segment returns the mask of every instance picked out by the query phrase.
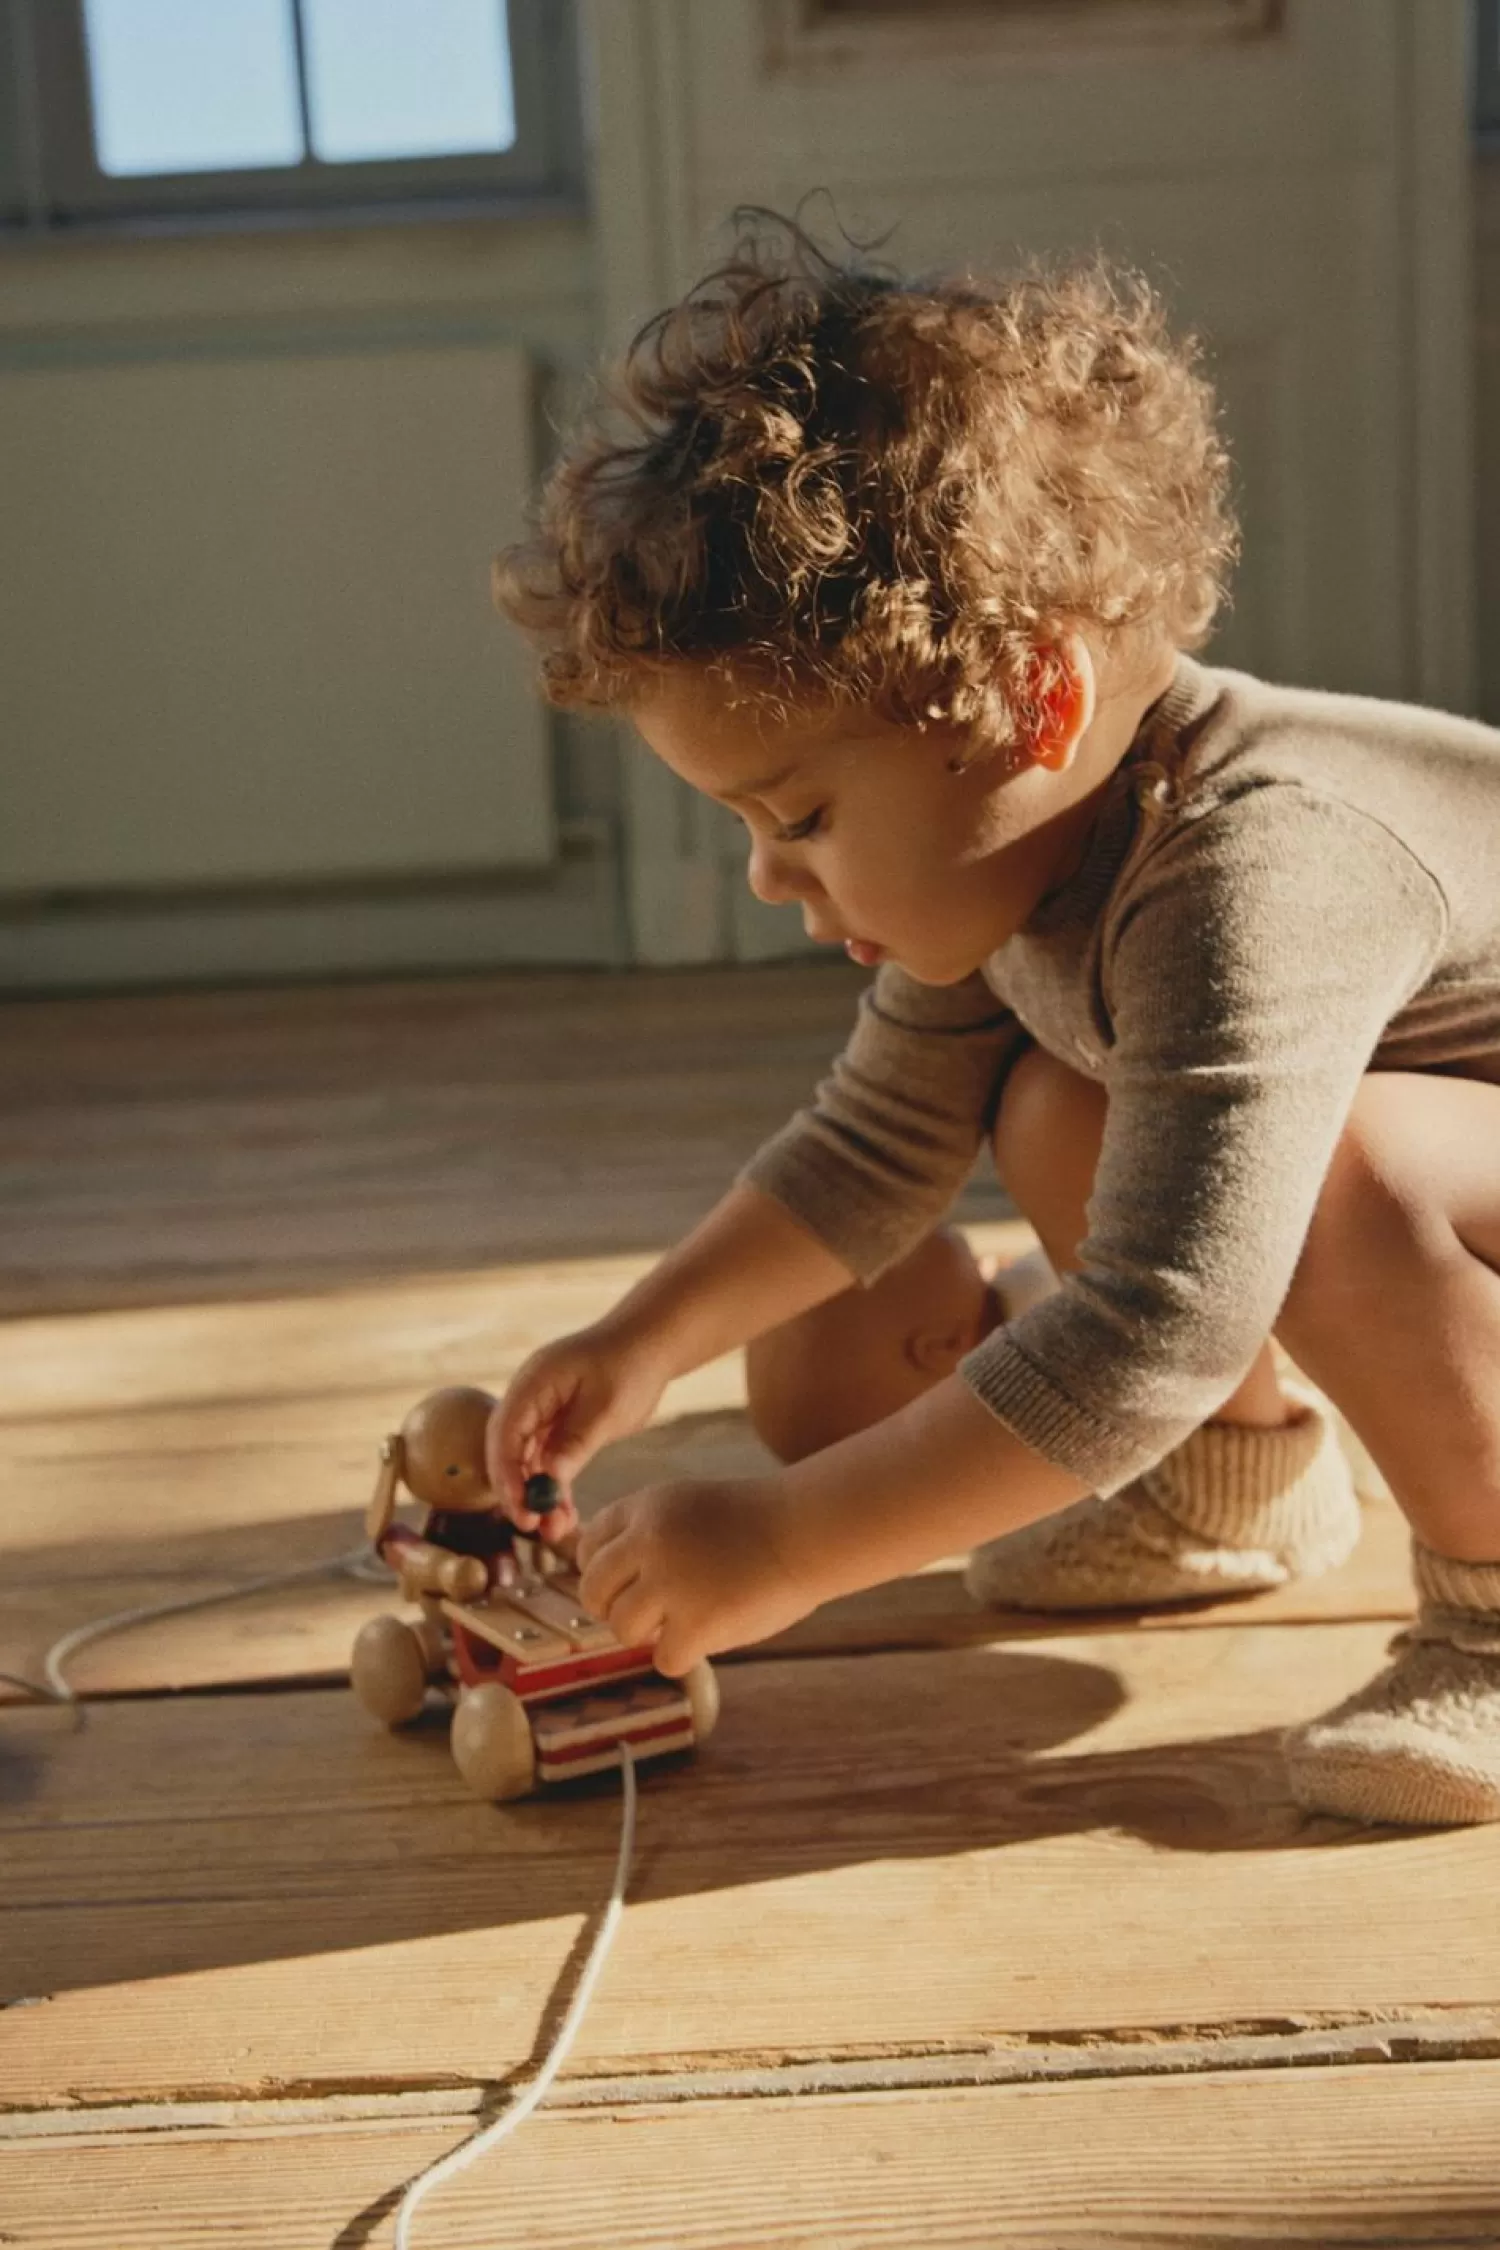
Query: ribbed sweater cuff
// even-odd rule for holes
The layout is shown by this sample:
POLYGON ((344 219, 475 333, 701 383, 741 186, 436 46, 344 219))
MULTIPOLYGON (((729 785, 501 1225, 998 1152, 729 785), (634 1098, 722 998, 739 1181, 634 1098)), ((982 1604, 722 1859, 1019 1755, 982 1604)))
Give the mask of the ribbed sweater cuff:
POLYGON ((1005 1330, 991 1336, 959 1362, 958 1373, 982 1404, 1043 1458, 1077 1476, 1093 1492, 1108 1495, 1155 1462, 1186 1433, 1176 1427, 1160 1432, 1152 1425, 1126 1431, 1106 1422, 1063 1392, 1020 1350, 1005 1330))
POLYGON ((889 1196, 873 1185, 868 1195, 862 1194, 859 1174, 831 1154, 821 1163, 823 1152, 814 1137, 790 1131, 765 1143, 735 1177, 770 1196, 847 1267, 855 1280, 870 1282, 912 1248, 934 1222, 929 1212, 904 1208, 893 1214, 889 1196))

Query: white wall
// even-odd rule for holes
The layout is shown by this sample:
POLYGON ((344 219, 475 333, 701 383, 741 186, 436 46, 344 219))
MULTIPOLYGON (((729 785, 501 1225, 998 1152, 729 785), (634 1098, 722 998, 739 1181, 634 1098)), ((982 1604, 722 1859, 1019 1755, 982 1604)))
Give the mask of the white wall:
MULTIPOLYGON (((400 646, 390 550, 421 501, 421 474, 365 510, 348 585, 330 589, 327 539, 279 537, 275 497, 189 476, 150 532, 156 603, 122 623, 110 610, 111 570, 128 567, 130 523, 173 460, 209 462, 253 371, 350 369, 347 459, 302 482, 304 506, 325 515, 391 438, 391 367, 412 375, 413 460, 437 409, 445 417, 422 553, 473 547, 493 512, 498 544, 516 490, 483 447, 485 381, 509 398, 508 471, 524 445, 515 403, 531 382, 536 450, 580 368, 697 272, 730 205, 830 188, 849 224, 899 224, 893 258, 1001 262, 1012 247, 1065 250, 1098 241, 1152 270, 1182 318, 1206 330, 1242 475, 1248 538, 1235 613, 1214 653, 1279 675, 1463 705, 1473 697, 1473 272, 1461 0, 1285 0, 1272 37, 1245 37, 1262 0, 1078 0, 1061 16, 1016 0, 953 25, 803 36, 797 0, 583 0, 596 140, 593 215, 29 245, 0 250, 0 429, 29 452, 0 535, 15 672, 27 679, 24 735, 12 695, 0 752, 0 985, 18 987, 572 960, 690 960, 796 949, 796 928, 745 899, 736 826, 689 798, 614 728, 539 712, 523 695, 524 660, 497 620, 484 651, 438 652, 433 610, 415 648, 400 646), (254 518, 259 595, 216 675, 238 721, 205 746, 202 701, 164 707, 184 618, 212 621, 236 583, 221 564, 173 590, 171 568, 237 502, 254 518), (322 733, 306 725, 315 666, 256 761, 251 696, 274 717, 303 616, 333 639, 380 613, 388 688, 322 733), (444 702, 443 665, 473 664, 430 754, 449 757, 444 790, 411 802, 412 735, 383 717, 425 663, 420 699, 444 702), (251 762, 264 777, 243 815, 255 849, 226 852, 214 815, 251 762), (89 461, 113 509, 107 570, 92 551, 79 463, 89 461), (104 452, 112 401, 127 398, 141 442, 130 460, 104 452), (494 689, 495 786, 484 794, 485 710, 494 689), (64 613, 69 540, 77 542, 76 602, 64 613)), ((1484 614, 1500 611, 1500 195, 1486 195, 1479 228, 1484 614)), ((1485 708, 1500 716, 1500 632, 1480 636, 1485 708)), ((302 411, 267 384, 261 436, 302 411)))
POLYGON ((0 985, 14 988, 484 964, 506 961, 623 959, 612 746, 545 710, 531 690, 528 657, 489 607, 488 557, 518 527, 554 415, 596 341, 592 242, 583 216, 8 242, 0 247, 0 678, 0 985))
MULTIPOLYGON (((1208 655, 1278 677, 1467 709, 1473 700, 1472 232, 1467 0, 1072 0, 1066 11, 1045 0, 810 27, 803 0, 593 1, 604 122, 599 164, 612 233, 610 328, 689 278, 722 239, 722 215, 744 200, 788 210, 813 186, 831 190, 841 219, 899 263, 1003 267, 1019 255, 1103 248, 1148 270, 1180 322, 1204 333, 1241 484, 1246 539, 1233 610, 1208 655)), ((735 827, 647 763, 626 764, 636 935, 647 958, 692 959, 727 946, 742 957, 796 948, 796 916, 747 899, 735 827)))
POLYGON ((1479 156, 1476 180, 1476 272, 1478 371, 1476 409, 1479 572, 1477 600, 1479 681, 1479 709, 1492 724, 1500 725, 1500 148, 1479 156))

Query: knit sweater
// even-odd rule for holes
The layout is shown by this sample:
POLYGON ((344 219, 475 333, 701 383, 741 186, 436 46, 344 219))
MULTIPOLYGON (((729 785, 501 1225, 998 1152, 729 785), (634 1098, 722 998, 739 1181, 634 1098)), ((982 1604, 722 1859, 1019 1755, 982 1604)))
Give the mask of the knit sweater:
POLYGON ((866 1283, 906 1254, 952 1202, 993 1126, 1007 1069, 1029 1040, 1107 1088, 1107 1122, 1077 1273, 963 1358, 959 1374, 981 1401, 1035 1451, 1106 1494, 1149 1467, 1214 1412, 1239 1384, 1275 1323, 1360 1078, 1371 1069, 1448 1072, 1500 1082, 1500 730, 1424 708, 1280 686, 1184 657, 1106 787, 1081 863, 980 970, 953 987, 925 987, 888 962, 862 995, 854 1032, 813 1102, 756 1153, 741 1175, 775 1198, 866 1283))

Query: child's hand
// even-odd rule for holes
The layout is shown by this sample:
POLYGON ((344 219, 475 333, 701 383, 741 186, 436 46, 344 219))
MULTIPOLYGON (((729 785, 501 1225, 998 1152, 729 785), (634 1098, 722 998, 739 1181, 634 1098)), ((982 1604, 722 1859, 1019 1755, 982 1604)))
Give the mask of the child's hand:
POLYGON ((818 1589, 786 1564, 780 1542, 788 1501, 778 1478, 725 1481, 686 1480, 643 1489, 609 1504, 585 1526, 578 1543, 582 1602, 628 1646, 652 1644, 656 1669, 679 1678, 709 1654, 765 1639, 805 1616, 822 1598, 818 1589))
POLYGON ((555 1546, 572 1538, 578 1519, 569 1491, 573 1480, 602 1445, 637 1431, 651 1418, 668 1378, 644 1351, 595 1326, 539 1348, 521 1367, 489 1421, 486 1433, 486 1474, 506 1516, 521 1530, 555 1546), (549 1515, 540 1516, 524 1504, 525 1479, 543 1470, 557 1480, 565 1497, 549 1515))

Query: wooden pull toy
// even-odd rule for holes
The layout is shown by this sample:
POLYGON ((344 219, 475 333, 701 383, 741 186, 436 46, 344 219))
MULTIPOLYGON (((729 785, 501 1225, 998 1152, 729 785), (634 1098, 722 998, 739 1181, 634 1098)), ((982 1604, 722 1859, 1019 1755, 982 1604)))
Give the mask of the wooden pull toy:
MULTIPOLYGON (((496 1400, 481 1389, 454 1386, 427 1395, 380 1446, 378 1476, 365 1524, 373 1546, 398 1574, 403 1596, 421 1605, 416 1618, 389 1614, 369 1620, 355 1639, 351 1668, 353 1688, 366 1709, 393 1729, 416 1718, 434 1687, 455 1705, 450 1743, 459 1772, 478 1795, 501 1801, 524 1795, 539 1785, 617 1766, 622 1741, 638 1760, 691 1748, 708 1737, 718 1717, 718 1682, 706 1661, 678 1681, 656 1672, 650 1647, 627 1647, 582 1608, 571 1548, 546 1548, 519 1535, 500 1509, 485 1472, 485 1431, 496 1400), (395 1520, 403 1488, 429 1510, 419 1533, 395 1520)), ((556 1481, 542 1473, 528 1479, 524 1495, 532 1511, 548 1515, 560 1502, 556 1481)))

